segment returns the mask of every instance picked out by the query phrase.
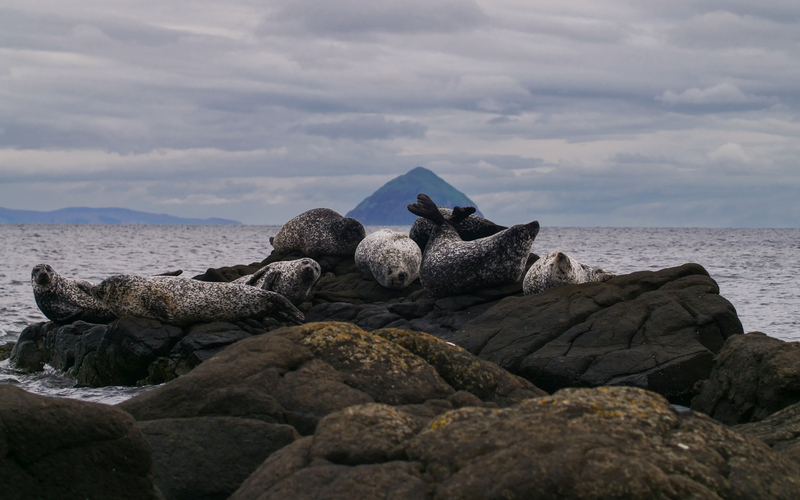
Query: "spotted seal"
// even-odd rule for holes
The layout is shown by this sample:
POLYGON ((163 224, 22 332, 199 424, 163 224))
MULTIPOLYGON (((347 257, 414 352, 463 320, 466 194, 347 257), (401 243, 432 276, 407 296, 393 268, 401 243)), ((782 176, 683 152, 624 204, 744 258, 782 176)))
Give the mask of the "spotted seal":
POLYGON ((420 280, 422 285, 430 293, 437 296, 469 293, 478 289, 493 287, 516 282, 523 277, 525 266, 532 244, 539 230, 539 223, 535 221, 525 224, 516 225, 487 237, 470 241, 463 241, 454 228, 450 225, 431 199, 426 194, 419 194, 417 203, 408 205, 408 210, 419 216, 428 218, 436 225, 424 250, 420 270, 420 280))
POLYGON ((185 278, 160 276, 148 277, 117 275, 106 279, 91 289, 92 295, 118 316, 135 316, 159 320, 163 323, 181 326, 196 323, 218 321, 234 321, 271 316, 297 323, 304 322, 304 316, 288 299, 277 293, 242 284, 206 282, 185 278))
POLYGON ((392 289, 401 289, 409 285, 418 277, 422 256, 419 246, 405 234, 387 229, 383 229, 367 236, 357 247, 355 255, 355 262, 362 274, 375 280, 384 287, 392 289))
POLYGON ((525 295, 539 293, 548 289, 564 285, 591 282, 603 282, 615 276, 613 274, 598 268, 594 268, 580 262, 559 251, 554 251, 538 259, 529 269, 523 281, 523 290, 525 295))
POLYGON ((299 251, 308 256, 315 257, 326 255, 353 256, 360 240, 365 239, 366 233, 364 227, 358 220, 352 218, 344 217, 333 210, 325 208, 316 208, 303 213, 285 223, 270 241, 276 251, 284 254, 293 251, 299 251))
POLYGON ((39 308, 46 317, 52 321, 65 324, 80 320, 90 323, 107 323, 116 319, 116 315, 92 296, 90 292, 94 284, 87 281, 66 278, 60 275, 49 264, 39 264, 33 267, 31 275, 31 282, 36 303, 39 308))
MULTIPOLYGON (((497 224, 487 219, 474 215, 476 207, 460 207, 456 206, 452 210, 445 207, 436 207, 464 241, 469 241, 493 235, 508 228, 497 224)), ((418 244, 419 248, 424 251, 431 233, 435 227, 434 223, 423 217, 418 217, 409 231, 409 237, 418 244)))
POLYGON ((295 305, 299 305, 309 296, 314 285, 321 275, 321 266, 311 258, 303 258, 295 260, 274 262, 263 267, 251 275, 245 276, 233 281, 232 283, 244 284, 275 292, 287 298, 295 305))

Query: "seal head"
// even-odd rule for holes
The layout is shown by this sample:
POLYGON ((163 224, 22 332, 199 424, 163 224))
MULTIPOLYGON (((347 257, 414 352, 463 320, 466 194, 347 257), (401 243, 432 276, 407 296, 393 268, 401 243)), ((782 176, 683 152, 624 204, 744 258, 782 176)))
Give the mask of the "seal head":
POLYGON ((321 267, 316 261, 310 258, 304 258, 295 260, 274 262, 263 267, 251 275, 241 277, 231 283, 243 284, 275 292, 287 298, 295 305, 299 305, 309 297, 315 284, 321 276, 321 267))
POLYGON ((401 289, 411 284, 418 277, 422 256, 420 249, 406 234, 384 229, 368 235, 359 245, 355 254, 355 263, 364 276, 375 280, 384 287, 392 289, 401 289))
POLYGON ((31 280, 34 296, 37 305, 44 315, 52 321, 65 324, 80 320, 90 323, 107 323, 116 319, 115 315, 92 296, 89 292, 94 285, 87 281, 70 279, 62 277, 48 264, 38 264, 32 269, 31 280))
POLYGON ((525 295, 539 293, 549 289, 565 285, 589 282, 601 282, 613 278, 613 274, 598 268, 594 268, 580 262, 559 251, 553 251, 536 261, 530 268, 525 276, 523 283, 523 290, 525 295))

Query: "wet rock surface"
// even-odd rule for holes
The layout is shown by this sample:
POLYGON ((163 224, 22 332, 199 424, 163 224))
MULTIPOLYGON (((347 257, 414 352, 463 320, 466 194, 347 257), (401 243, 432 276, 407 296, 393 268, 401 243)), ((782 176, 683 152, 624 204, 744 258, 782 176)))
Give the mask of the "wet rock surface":
POLYGON ((9 385, 0 385, 0 491, 4 500, 50 499, 81 500, 89 498, 103 498, 155 500, 161 498, 153 483, 150 447, 130 415, 107 405, 34 395, 9 385))
POLYGON ((728 425, 733 425, 760 421, 780 410, 800 402, 800 343, 779 340, 758 332, 752 332, 745 335, 733 337, 727 340, 717 358, 716 363, 709 379, 698 385, 699 393, 692 401, 692 408, 707 414, 728 425))
POLYGON ((585 499, 610 498, 648 499, 719 498, 796 498, 800 487, 800 465, 766 447, 761 441, 741 435, 698 413, 677 413, 663 397, 637 388, 565 389, 552 396, 530 399, 503 409, 471 407, 448 411, 426 422, 400 408, 375 403, 351 407, 320 420, 314 435, 303 438, 270 456, 235 492, 230 500, 265 500, 275 498, 392 498, 396 499, 523 498, 585 499))
POLYGON ((782 453, 800 464, 800 403, 796 403, 765 418, 758 422, 738 425, 733 427, 737 431, 757 438, 762 440, 774 450, 782 453))
POLYGON ((529 382, 426 333, 384 329, 367 332, 349 323, 315 323, 296 327, 284 328, 238 342, 183 376, 117 405, 139 421, 154 450, 156 481, 166 498, 226 498, 261 462, 270 452, 302 435, 311 435, 326 416, 354 405, 377 402, 403 411, 414 422, 424 422, 445 411, 467 406, 494 408, 509 406, 525 399, 546 394, 529 382), (233 472, 220 482, 205 479, 217 475, 220 463, 233 472), (257 446, 242 445, 243 451, 237 454, 235 447, 250 431, 257 446))

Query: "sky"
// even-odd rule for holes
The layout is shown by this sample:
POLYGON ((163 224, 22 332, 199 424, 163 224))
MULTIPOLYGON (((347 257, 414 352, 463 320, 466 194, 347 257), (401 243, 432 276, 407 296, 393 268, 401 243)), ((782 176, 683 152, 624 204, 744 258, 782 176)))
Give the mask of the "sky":
POLYGON ((486 217, 504 226, 536 220, 546 226, 800 227, 800 1, 672 0, 668 2, 563 0, 248 1, 244 0, 0 0, 0 207, 47 211, 71 206, 116 207, 188 217, 223 217, 251 224, 279 224, 307 210, 325 206, 344 214, 389 180, 418 166, 428 168, 474 200, 486 217))

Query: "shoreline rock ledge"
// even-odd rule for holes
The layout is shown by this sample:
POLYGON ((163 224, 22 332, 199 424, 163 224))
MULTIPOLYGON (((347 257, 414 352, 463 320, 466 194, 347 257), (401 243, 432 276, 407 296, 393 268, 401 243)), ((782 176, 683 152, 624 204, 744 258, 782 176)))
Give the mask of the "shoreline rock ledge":
MULTIPOLYGON (((310 299, 299 306, 308 322, 347 321, 368 331, 383 328, 423 331, 452 342, 478 356, 528 380, 550 393, 562 388, 625 385, 654 391, 681 405, 689 406, 697 382, 709 378, 715 357, 727 339, 744 333, 733 305, 719 294, 719 287, 700 264, 689 264, 657 271, 643 271, 615 277, 605 282, 564 286, 524 297, 521 282, 459 296, 433 297, 416 282, 401 290, 388 290, 360 273, 352 257, 318 257, 323 272, 310 299)), ((11 356, 13 365, 27 371, 41 370, 45 363, 75 375, 82 386, 158 384, 183 375, 235 342, 282 327, 273 318, 234 324, 216 322, 179 328, 140 318, 122 318, 107 325, 42 323, 25 328, 11 356)), ((209 270, 195 279, 210 281, 232 281, 272 262, 302 258, 302 253, 284 255, 274 252, 263 262, 209 270)), ((527 267, 539 258, 531 253, 527 267)))

